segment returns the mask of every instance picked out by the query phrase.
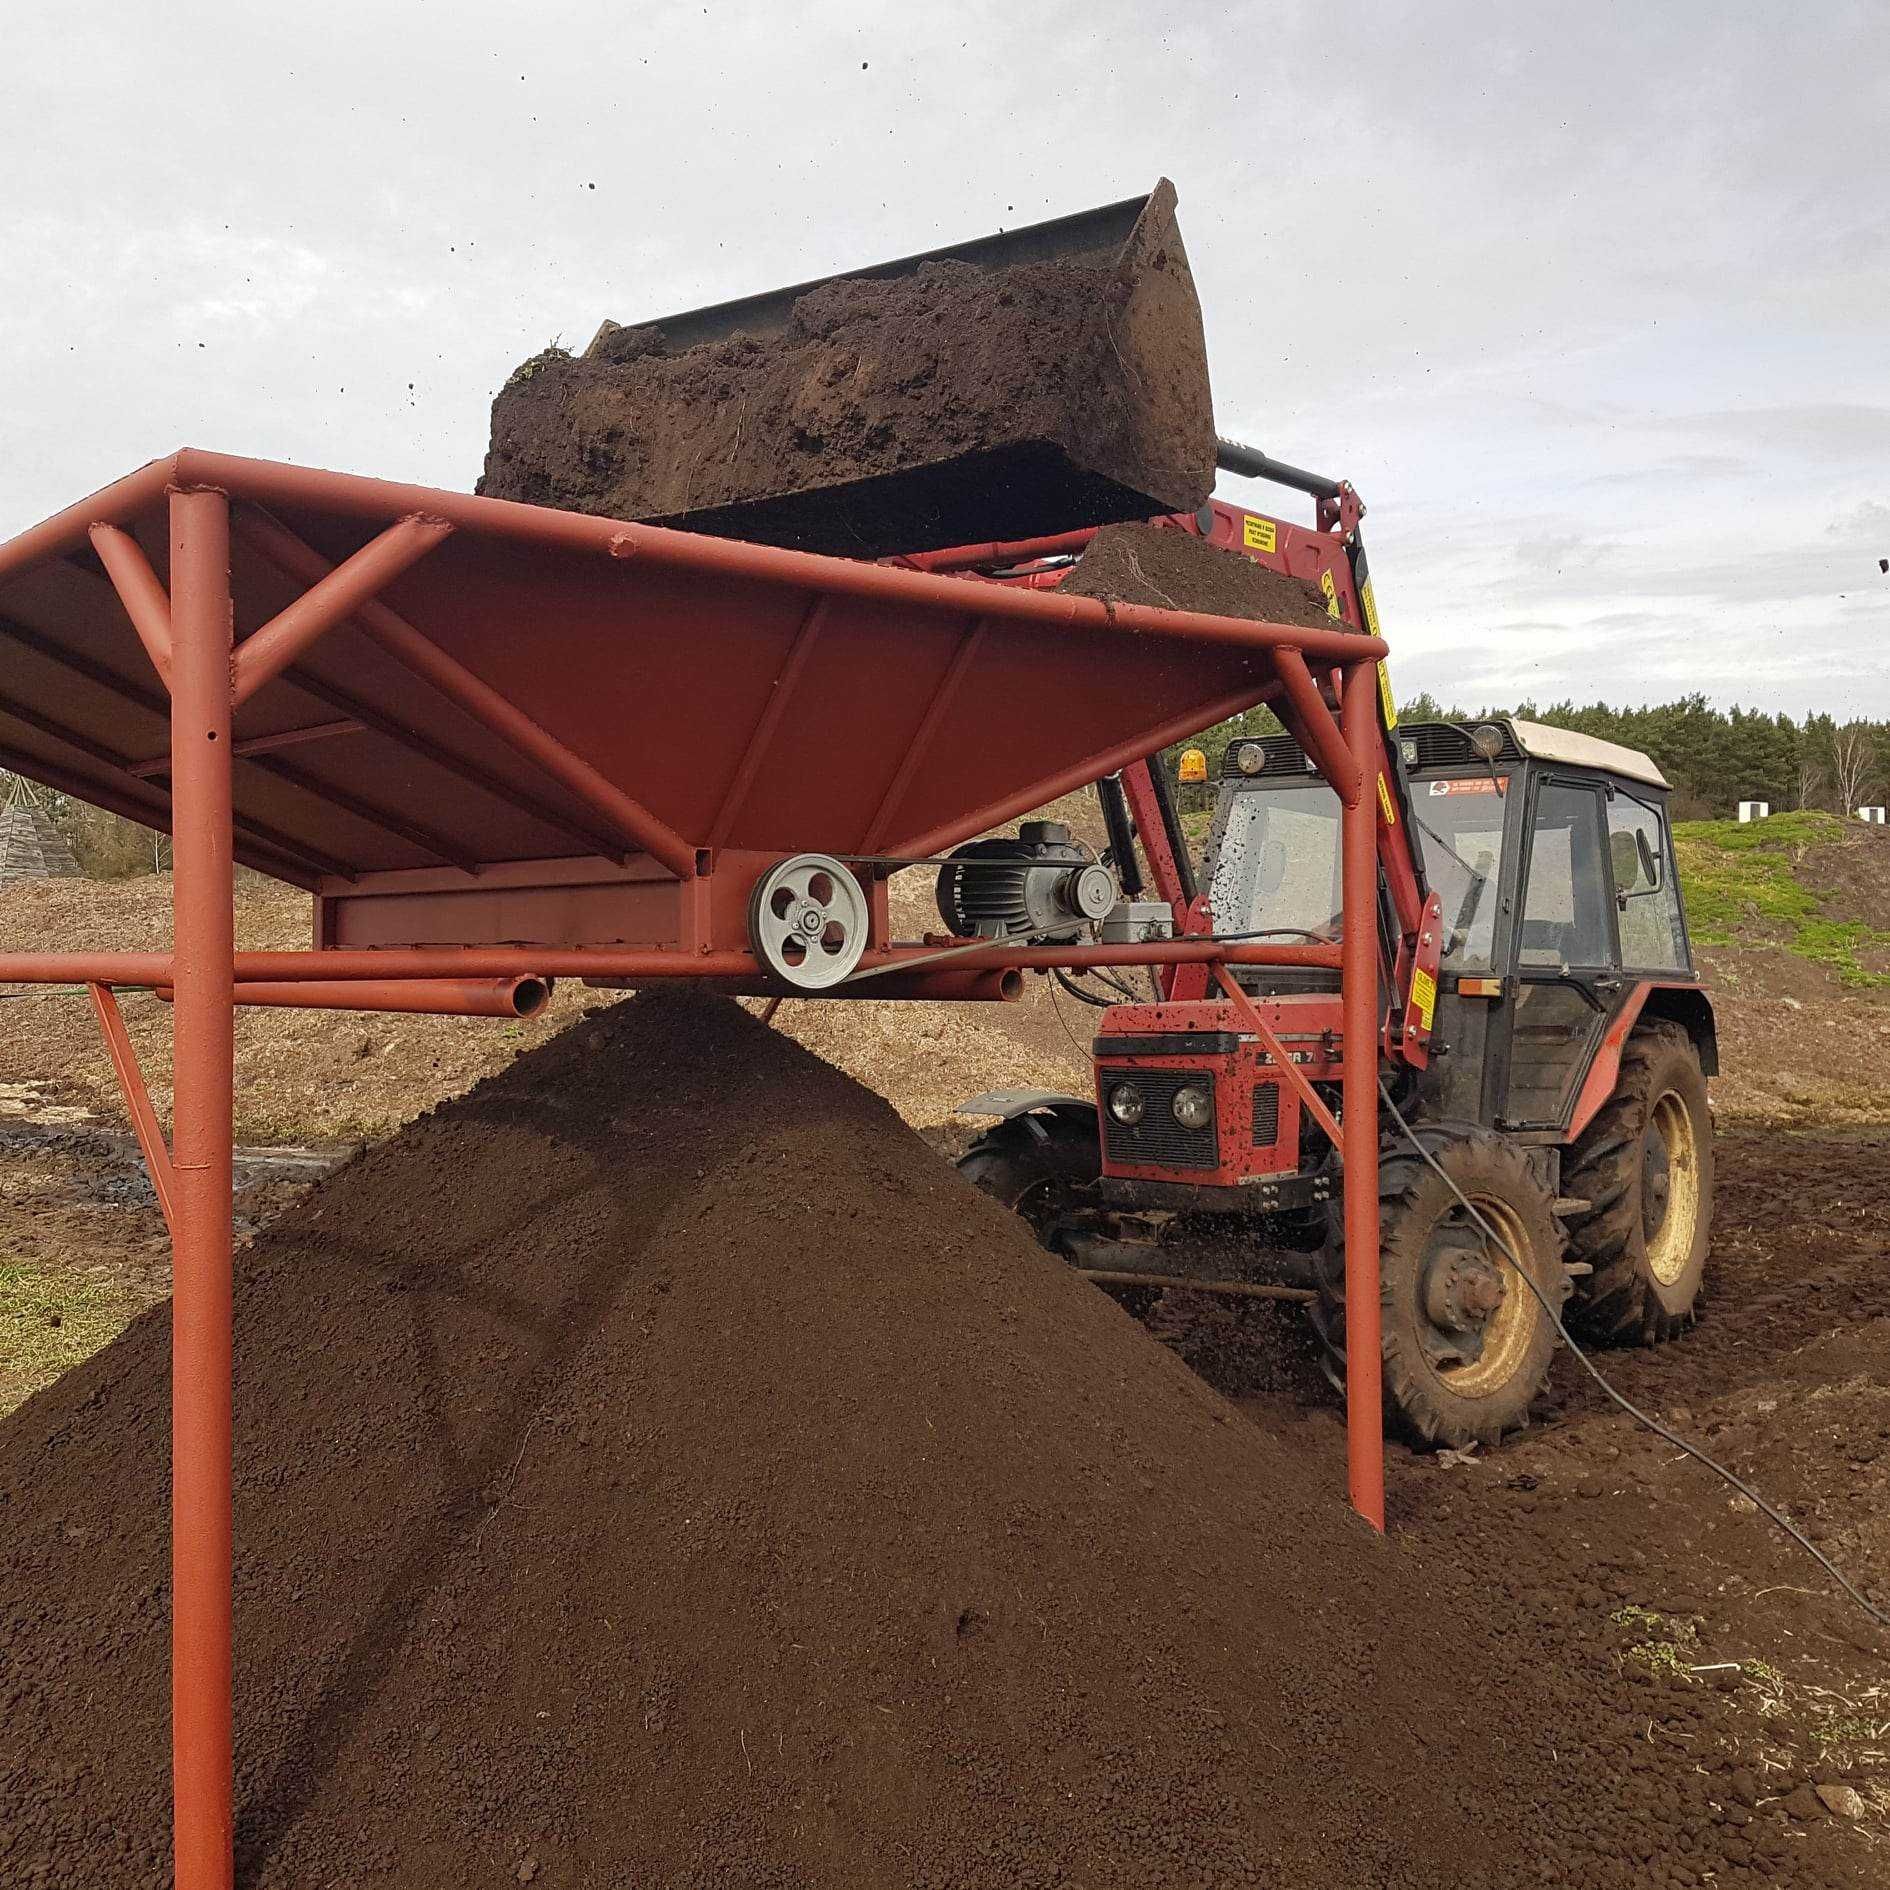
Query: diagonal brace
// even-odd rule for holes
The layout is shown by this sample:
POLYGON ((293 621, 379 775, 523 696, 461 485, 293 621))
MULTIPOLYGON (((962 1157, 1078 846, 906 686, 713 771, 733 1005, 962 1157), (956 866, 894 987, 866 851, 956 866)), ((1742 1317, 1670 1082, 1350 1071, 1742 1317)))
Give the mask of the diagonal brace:
POLYGON ((1232 976, 1224 963, 1217 961, 1211 966, 1216 979, 1277 1064, 1305 1107, 1336 1148, 1341 1146, 1341 1130, 1336 1119, 1287 1052, 1251 998, 1232 976))
POLYGON ((299 659, 325 633, 358 612, 386 586, 451 534, 453 527, 445 521, 416 514, 399 519, 338 566, 327 566, 310 588, 237 646, 232 663, 234 705, 240 708, 255 692, 299 659))
POLYGON ((160 678, 169 688, 172 657, 172 629, 169 597, 140 545, 129 533, 116 526, 98 522, 90 528, 89 538, 134 628, 160 678))
MULTIPOLYGON (((397 613, 369 596, 350 608, 356 622, 385 653, 428 684, 498 739, 557 781, 582 807, 685 881, 696 876, 696 849, 680 834, 397 613)), ((335 567, 281 523, 258 508, 246 508, 237 516, 237 529, 242 538, 285 573, 313 585, 312 598, 335 567)), ((253 638, 238 650, 239 669, 253 638)))
POLYGON ((106 984, 91 982, 87 987, 104 1042, 122 1093, 165 1223, 175 1238, 175 1181, 172 1160, 112 989, 106 984))

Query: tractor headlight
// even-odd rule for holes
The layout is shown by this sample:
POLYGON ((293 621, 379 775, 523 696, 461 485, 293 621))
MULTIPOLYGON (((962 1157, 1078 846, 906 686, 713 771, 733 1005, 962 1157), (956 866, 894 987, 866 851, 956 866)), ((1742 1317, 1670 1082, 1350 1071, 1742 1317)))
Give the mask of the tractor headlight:
POLYGON ((1130 1083, 1117 1083, 1108 1093, 1108 1109, 1113 1119, 1124 1126, 1133 1126, 1141 1121, 1146 1110, 1143 1095, 1130 1083))
POLYGON ((1237 745, 1235 752, 1235 765, 1242 775, 1251 777, 1263 773, 1265 765, 1265 752, 1259 741, 1244 741, 1237 745))
POLYGON ((1191 1084, 1177 1090, 1172 1100, 1172 1113, 1181 1126, 1193 1132, 1209 1127, 1213 1118, 1213 1105, 1211 1093, 1205 1088, 1191 1084))

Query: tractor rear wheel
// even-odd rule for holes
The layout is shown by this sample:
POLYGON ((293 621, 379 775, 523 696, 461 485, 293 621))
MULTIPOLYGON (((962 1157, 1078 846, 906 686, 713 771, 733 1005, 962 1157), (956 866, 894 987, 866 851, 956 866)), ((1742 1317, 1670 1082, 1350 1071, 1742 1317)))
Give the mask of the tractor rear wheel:
MULTIPOLYGON (((1380 1163, 1380 1294, 1384 1397, 1388 1423, 1418 1447, 1492 1444, 1526 1423, 1531 1406, 1546 1384, 1556 1338, 1552 1319, 1442 1177, 1415 1153, 1387 1153, 1380 1163)), ((1517 1145, 1485 1129, 1419 1129, 1424 1147, 1513 1252, 1549 1305, 1559 1309, 1567 1290, 1563 1235, 1554 1213, 1554 1196, 1517 1145)), ((1345 1299, 1341 1210, 1334 1209, 1334 1234, 1320 1258, 1320 1299, 1310 1310, 1331 1357, 1328 1372, 1343 1390, 1345 1299)))
POLYGON ((1577 1282, 1574 1314, 1585 1334, 1604 1341, 1655 1344, 1680 1334, 1694 1319, 1710 1237, 1713 1191, 1712 1133, 1706 1086, 1697 1051, 1683 1026, 1666 1020, 1645 1023, 1628 1036, 1615 1091, 1564 1160, 1564 1191, 1589 1204, 1570 1225, 1572 1256, 1593 1269, 1577 1282))

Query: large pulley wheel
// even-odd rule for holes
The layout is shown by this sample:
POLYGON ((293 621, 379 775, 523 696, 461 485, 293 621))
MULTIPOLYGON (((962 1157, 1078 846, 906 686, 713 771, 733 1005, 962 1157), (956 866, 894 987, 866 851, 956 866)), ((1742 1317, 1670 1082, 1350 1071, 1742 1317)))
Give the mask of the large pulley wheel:
POLYGON ((839 984, 857 968, 869 940, 870 906, 863 888, 843 863, 829 856, 807 853, 781 860, 758 880, 750 901, 749 928, 752 947, 766 971, 799 990, 824 990, 839 984))

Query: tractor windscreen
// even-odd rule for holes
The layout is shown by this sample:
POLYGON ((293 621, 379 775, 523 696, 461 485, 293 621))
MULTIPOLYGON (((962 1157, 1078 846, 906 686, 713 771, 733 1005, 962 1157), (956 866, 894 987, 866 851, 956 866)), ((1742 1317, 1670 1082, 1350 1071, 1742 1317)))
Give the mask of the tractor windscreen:
POLYGON ((1226 802, 1213 858, 1209 897, 1216 929, 1220 933, 1276 932, 1330 940, 1339 937, 1342 902, 1340 870, 1340 802, 1330 786, 1315 784, 1241 786, 1226 802))
POLYGON ((1488 969, 1492 965, 1494 931, 1499 903, 1498 886, 1503 848, 1506 780, 1485 775, 1455 779, 1434 779, 1412 783, 1412 804, 1429 884, 1440 895, 1446 931, 1445 964, 1458 969, 1488 969))

